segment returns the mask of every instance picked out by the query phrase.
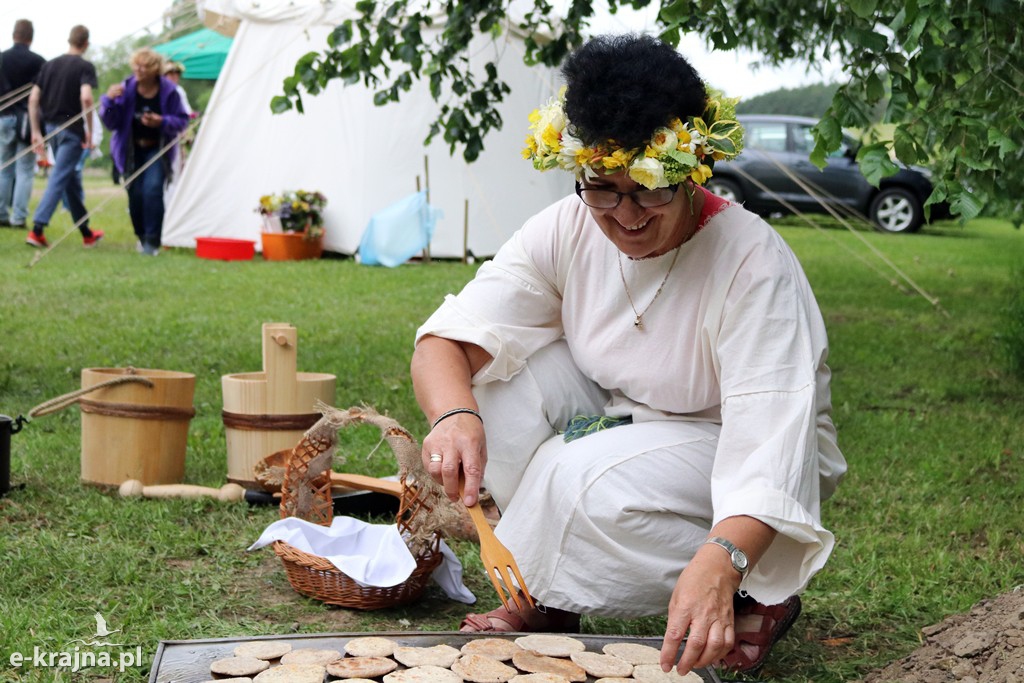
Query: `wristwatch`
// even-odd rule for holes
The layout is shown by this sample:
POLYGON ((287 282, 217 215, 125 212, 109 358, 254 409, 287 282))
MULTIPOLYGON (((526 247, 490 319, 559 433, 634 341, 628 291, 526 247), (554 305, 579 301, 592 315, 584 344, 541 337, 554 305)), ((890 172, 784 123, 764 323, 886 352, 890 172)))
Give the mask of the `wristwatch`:
POLYGON ((745 577, 749 568, 749 563, 746 554, 727 539, 718 536, 707 539, 706 543, 715 544, 725 549, 730 555, 731 561, 733 568, 741 574, 741 577, 745 577))

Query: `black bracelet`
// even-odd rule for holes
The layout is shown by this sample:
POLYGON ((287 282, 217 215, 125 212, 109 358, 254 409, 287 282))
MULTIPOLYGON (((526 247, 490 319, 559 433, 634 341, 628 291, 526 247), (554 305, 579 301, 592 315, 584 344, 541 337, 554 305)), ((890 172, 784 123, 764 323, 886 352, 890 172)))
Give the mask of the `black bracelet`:
POLYGON ((468 408, 455 408, 444 413, 437 418, 433 423, 431 429, 433 430, 443 420, 456 414, 465 413, 471 414, 475 416, 483 422, 481 415, 475 410, 468 408))

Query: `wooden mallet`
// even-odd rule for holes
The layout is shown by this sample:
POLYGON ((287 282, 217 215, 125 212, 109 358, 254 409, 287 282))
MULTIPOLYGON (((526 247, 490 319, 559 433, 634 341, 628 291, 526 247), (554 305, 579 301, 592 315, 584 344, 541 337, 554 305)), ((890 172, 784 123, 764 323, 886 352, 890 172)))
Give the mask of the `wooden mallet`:
POLYGON ((245 495, 245 489, 237 483, 228 483, 220 488, 216 488, 182 484, 156 485, 146 486, 138 480, 127 480, 120 485, 119 492, 122 497, 132 497, 141 496, 149 498, 189 498, 212 497, 224 502, 230 502, 243 500, 245 495))

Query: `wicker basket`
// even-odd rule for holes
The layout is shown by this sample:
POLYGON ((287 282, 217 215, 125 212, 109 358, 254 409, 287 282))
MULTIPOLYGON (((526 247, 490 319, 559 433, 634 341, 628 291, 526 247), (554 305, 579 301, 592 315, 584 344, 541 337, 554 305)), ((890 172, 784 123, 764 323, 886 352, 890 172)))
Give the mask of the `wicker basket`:
MULTIPOLYGON (((440 535, 435 535, 431 544, 416 560, 416 567, 407 580, 392 587, 365 586, 355 581, 324 558, 303 551, 283 541, 273 542, 274 551, 281 559, 292 587, 299 593, 332 605, 355 609, 370 610, 396 606, 416 600, 421 596, 431 578, 432 573, 443 559, 440 549, 440 535)), ((282 488, 281 513, 282 519, 290 514, 310 522, 329 526, 333 518, 333 504, 329 474, 309 481, 307 474, 310 461, 321 453, 310 445, 305 438, 293 449, 282 488)), ((402 492, 397 520, 398 531, 404 535, 410 530, 409 521, 415 518, 416 511, 426 504, 418 497, 416 487, 401 477, 402 492)))

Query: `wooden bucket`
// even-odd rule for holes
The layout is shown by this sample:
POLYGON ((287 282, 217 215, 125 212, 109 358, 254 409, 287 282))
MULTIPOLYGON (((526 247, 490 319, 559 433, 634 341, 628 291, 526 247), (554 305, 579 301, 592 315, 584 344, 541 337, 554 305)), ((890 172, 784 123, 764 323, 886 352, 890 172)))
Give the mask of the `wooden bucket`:
POLYGON ((116 487, 130 478, 140 481, 145 485, 173 484, 183 482, 188 428, 194 412, 193 401, 195 378, 194 374, 154 369, 86 368, 81 373, 83 390, 128 374, 148 379, 152 388, 135 382, 101 388, 80 399, 82 436, 81 479, 86 483, 116 487))
POLYGON ((263 371, 222 376, 223 412, 227 446, 227 480, 252 489, 261 489, 254 475, 254 466, 265 457, 280 450, 293 448, 322 415, 314 409, 317 399, 333 406, 335 398, 336 377, 330 374, 297 372, 297 330, 289 323, 265 323, 262 328, 263 371))

